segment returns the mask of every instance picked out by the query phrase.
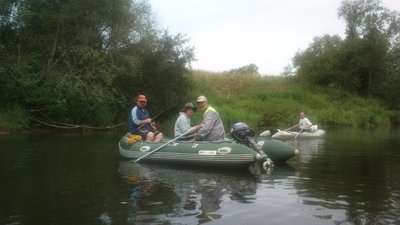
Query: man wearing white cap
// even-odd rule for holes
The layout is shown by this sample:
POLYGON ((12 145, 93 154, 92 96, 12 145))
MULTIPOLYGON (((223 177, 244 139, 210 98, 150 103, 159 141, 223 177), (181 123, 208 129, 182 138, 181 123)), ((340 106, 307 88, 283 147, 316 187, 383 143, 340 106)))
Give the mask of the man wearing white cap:
POLYGON ((219 140, 224 139, 225 133, 223 124, 218 112, 213 108, 214 107, 209 106, 207 99, 205 96, 199 96, 197 99, 197 103, 200 110, 204 112, 203 117, 203 119, 201 123, 201 127, 198 131, 195 136, 195 140, 206 141, 215 141, 219 140))

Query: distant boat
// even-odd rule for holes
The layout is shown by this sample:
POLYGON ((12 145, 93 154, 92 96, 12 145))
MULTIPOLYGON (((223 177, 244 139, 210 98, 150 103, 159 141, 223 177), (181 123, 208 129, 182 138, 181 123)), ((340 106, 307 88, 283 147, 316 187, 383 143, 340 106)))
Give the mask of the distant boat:
MULTIPOLYGON (((271 138, 276 139, 285 140, 297 138, 295 139, 314 139, 321 138, 325 137, 326 134, 324 130, 318 129, 317 131, 313 132, 301 132, 301 133, 294 131, 285 131, 287 130, 280 131, 280 130, 271 136, 271 138)), ((265 131, 261 133, 260 136, 264 136, 263 134, 264 132, 268 133, 265 131)))

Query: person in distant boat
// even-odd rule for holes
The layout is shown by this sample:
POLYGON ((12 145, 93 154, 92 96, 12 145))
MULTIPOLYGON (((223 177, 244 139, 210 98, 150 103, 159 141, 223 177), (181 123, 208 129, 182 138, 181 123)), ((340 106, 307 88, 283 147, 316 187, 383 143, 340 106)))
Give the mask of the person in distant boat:
POLYGON ((219 114, 214 108, 209 105, 206 97, 204 96, 199 96, 197 99, 197 103, 200 110, 204 112, 202 121, 200 127, 201 125, 201 127, 195 135, 195 140, 204 141, 215 141, 219 140, 224 139, 225 133, 223 124, 219 114))
MULTIPOLYGON (((197 109, 192 102, 187 102, 189 103, 186 103, 183 109, 179 114, 179 116, 176 121, 175 123, 174 130, 174 136, 177 137, 188 131, 191 127, 191 118, 196 110, 197 109)), ((178 139, 180 140, 186 141, 194 139, 194 132, 190 134, 185 135, 182 137, 178 139)), ((199 129, 201 125, 196 125, 196 128, 199 129)))
POLYGON ((306 132, 310 132, 311 130, 312 125, 313 125, 310 120, 306 117, 304 112, 300 112, 299 117, 300 117, 299 122, 299 123, 290 128, 286 129, 288 130, 292 130, 291 129, 297 128, 297 131, 306 132))
POLYGON ((159 142, 163 138, 163 134, 159 131, 157 129, 152 123, 153 122, 146 107, 147 105, 147 99, 145 95, 139 94, 136 99, 136 105, 131 111, 129 115, 129 133, 134 134, 142 136, 142 140, 153 142, 159 142))

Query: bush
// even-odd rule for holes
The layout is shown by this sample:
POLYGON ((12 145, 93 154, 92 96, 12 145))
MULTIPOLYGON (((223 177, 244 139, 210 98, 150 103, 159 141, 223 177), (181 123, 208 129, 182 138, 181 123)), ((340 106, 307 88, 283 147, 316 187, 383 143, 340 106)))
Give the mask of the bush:
POLYGON ((0 128, 5 131, 12 132, 20 131, 27 128, 28 126, 27 113, 20 107, 15 106, 9 109, 6 109, 0 110, 0 128))
MULTIPOLYGON (((307 89, 291 81, 295 78, 279 77, 265 77, 242 74, 216 73, 209 73, 202 71, 194 71, 191 76, 192 82, 195 84, 189 93, 190 96, 197 96, 198 93, 205 94, 209 100, 210 104, 218 110, 225 125, 227 127, 236 122, 241 121, 246 123, 252 127, 279 127, 283 128, 294 125, 298 122, 298 113, 303 110, 312 122, 321 126, 367 126, 390 125, 390 118, 398 118, 383 107, 381 102, 375 99, 365 99, 333 87, 307 89)), ((196 119, 201 121, 201 116, 196 119)))

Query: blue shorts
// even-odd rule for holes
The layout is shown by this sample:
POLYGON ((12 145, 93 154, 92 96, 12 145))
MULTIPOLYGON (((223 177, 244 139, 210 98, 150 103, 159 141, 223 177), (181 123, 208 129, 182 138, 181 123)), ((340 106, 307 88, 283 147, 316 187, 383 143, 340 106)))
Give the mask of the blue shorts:
MULTIPOLYGON (((148 130, 138 129, 137 132, 138 135, 142 136, 142 140, 144 140, 145 142, 148 133, 152 132, 148 130)), ((154 137, 158 136, 161 132, 160 133, 157 129, 157 131, 153 132, 154 133, 154 137)))

